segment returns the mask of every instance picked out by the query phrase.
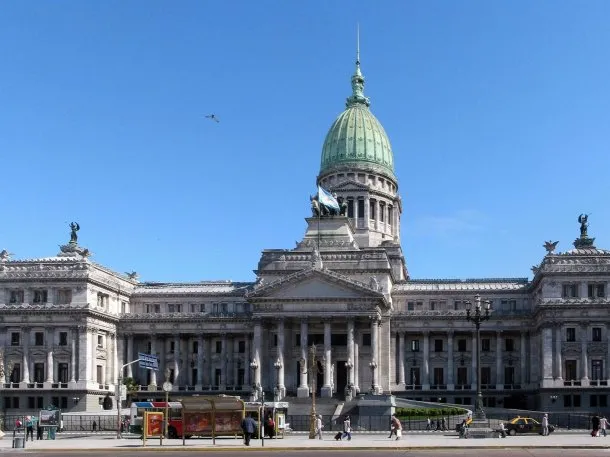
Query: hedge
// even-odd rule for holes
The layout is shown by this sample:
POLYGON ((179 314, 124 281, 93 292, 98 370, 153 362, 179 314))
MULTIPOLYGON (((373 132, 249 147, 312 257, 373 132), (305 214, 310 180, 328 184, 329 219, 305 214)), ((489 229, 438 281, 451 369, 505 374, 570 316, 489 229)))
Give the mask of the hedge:
POLYGON ((417 417, 444 417, 449 416, 462 415, 467 414, 468 410, 462 408, 454 407, 449 408, 396 408, 395 415, 400 418, 417 417))

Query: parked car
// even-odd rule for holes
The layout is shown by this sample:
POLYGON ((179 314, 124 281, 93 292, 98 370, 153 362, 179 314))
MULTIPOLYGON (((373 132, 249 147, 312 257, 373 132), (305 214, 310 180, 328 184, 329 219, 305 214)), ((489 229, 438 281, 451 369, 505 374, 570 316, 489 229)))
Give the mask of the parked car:
MULTIPOLYGON (((517 417, 512 419, 504 425, 509 435, 514 436, 517 434, 532 433, 542 434, 542 428, 541 423, 537 420, 532 418, 526 417, 517 417)), ((550 434, 555 430, 554 426, 549 424, 548 428, 550 434)))

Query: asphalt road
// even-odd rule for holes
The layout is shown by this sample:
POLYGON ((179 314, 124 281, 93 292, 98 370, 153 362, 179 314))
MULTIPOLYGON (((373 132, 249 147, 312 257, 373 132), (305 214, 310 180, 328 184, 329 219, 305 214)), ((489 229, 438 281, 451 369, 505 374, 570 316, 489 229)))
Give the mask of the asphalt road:
MULTIPOLYGON (((337 450, 329 449, 327 453, 339 457, 377 457, 381 454, 385 457, 485 457, 586 457, 599 457, 608 451, 597 449, 512 449, 453 449, 403 450, 337 450)), ((63 451, 59 452, 49 451, 42 452, 25 450, 18 452, 8 449, 4 453, 0 452, 0 455, 5 455, 31 457, 57 457, 61 455, 68 457, 91 457, 92 455, 100 457, 148 457, 153 456, 192 457, 199 453, 176 451, 160 451, 122 450, 118 452, 112 449, 80 451, 63 451), (10 455, 7 451, 13 451, 10 455)), ((258 448, 254 448, 246 451, 237 450, 227 451, 204 451, 206 457, 224 457, 233 456, 237 457, 257 455, 262 456, 277 453, 284 457, 319 457, 321 451, 317 450, 289 451, 258 448)))

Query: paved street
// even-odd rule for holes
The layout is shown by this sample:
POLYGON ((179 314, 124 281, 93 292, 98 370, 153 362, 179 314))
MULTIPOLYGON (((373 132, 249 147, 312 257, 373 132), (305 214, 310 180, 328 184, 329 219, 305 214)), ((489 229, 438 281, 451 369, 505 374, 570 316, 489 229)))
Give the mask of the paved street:
POLYGON ((206 455, 214 455, 220 452, 223 455, 243 455, 254 452, 281 452, 283 457, 292 455, 296 456, 319 455, 321 450, 325 453, 335 452, 339 455, 373 455, 379 452, 389 455, 427 456, 431 455, 464 456, 478 455, 485 456, 502 456, 508 453, 512 456, 544 456, 562 457, 587 455, 584 451, 591 450, 590 456, 602 453, 610 453, 610 438, 593 438, 585 431, 578 433, 554 434, 548 437, 536 435, 486 439, 459 439, 455 434, 406 433, 401 441, 389 440, 385 434, 354 434, 352 441, 335 441, 329 433, 324 440, 311 440, 305 435, 291 435, 283 439, 265 440, 264 449, 260 440, 252 441, 251 447, 246 448, 240 438, 219 438, 214 445, 211 439, 189 439, 183 447, 182 440, 165 440, 161 447, 158 440, 149 440, 143 450, 141 439, 133 438, 118 440, 109 436, 60 436, 55 440, 48 440, 27 442, 26 449, 11 449, 12 440, 9 435, 0 441, 0 454, 16 455, 21 452, 25 455, 59 455, 82 456, 95 454, 104 456, 108 455, 135 456, 156 454, 160 451, 168 455, 167 451, 171 451, 171 455, 193 455, 193 451, 206 451, 206 455))

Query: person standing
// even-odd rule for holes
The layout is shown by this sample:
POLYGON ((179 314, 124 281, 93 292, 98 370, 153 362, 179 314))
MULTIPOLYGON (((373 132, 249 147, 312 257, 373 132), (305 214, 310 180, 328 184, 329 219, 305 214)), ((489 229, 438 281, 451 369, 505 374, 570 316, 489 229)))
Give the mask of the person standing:
POLYGON ((541 424, 542 430, 542 435, 545 436, 549 435, 549 430, 548 415, 546 412, 543 416, 541 424))
POLYGON ((315 435, 313 436, 318 436, 319 439, 322 440, 322 432, 323 426, 322 421, 322 417, 323 416, 319 415, 316 417, 315 424, 315 435))
POLYGON ((594 415, 592 419, 592 436, 595 437, 599 436, 600 420, 600 419, 598 415, 594 415))
POLYGON ((30 437, 31 441, 34 441, 33 435, 33 431, 34 427, 33 420, 31 416, 27 416, 26 419, 26 437, 25 441, 27 441, 28 437, 30 437))
POLYGON ((351 424, 350 417, 346 415, 343 424, 343 434, 341 438, 343 438, 347 436, 349 442, 350 439, 351 441, 351 424))
POLYGON ((256 424, 250 414, 249 414, 242 420, 241 427, 244 434, 244 441, 246 446, 250 446, 250 441, 255 432, 256 424))
POLYGON ((605 438, 607 435, 607 430, 608 422, 604 415, 600 420, 600 426, 601 432, 605 438))

